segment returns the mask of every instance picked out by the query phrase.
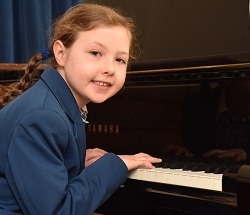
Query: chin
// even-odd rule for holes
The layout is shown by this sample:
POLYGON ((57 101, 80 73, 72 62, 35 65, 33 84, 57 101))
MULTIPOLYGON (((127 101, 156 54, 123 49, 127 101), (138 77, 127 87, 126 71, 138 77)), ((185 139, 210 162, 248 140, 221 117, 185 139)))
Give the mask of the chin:
POLYGON ((103 99, 105 98, 101 99, 95 99, 90 102, 98 104, 99 104, 104 102, 109 99, 107 98, 103 99))
POLYGON ((110 93, 108 94, 107 94, 103 95, 105 94, 97 96, 92 96, 92 98, 90 98, 92 103, 98 103, 96 104, 102 103, 109 99, 110 98, 116 94, 112 93, 113 94, 110 93))

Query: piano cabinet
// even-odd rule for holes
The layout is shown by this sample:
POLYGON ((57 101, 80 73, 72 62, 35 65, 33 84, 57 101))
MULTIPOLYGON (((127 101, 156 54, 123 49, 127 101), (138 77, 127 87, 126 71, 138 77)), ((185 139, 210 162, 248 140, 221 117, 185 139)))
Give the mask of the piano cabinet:
POLYGON ((240 169, 236 177, 237 185, 236 184, 237 189, 236 193, 220 192, 212 191, 214 192, 194 188, 180 187, 168 185, 164 186, 156 184, 140 181, 132 181, 128 179, 123 186, 100 207, 98 211, 106 215, 116 214, 123 215, 132 214, 130 215, 149 214, 153 214, 186 215, 197 214, 209 215, 213 214, 224 215, 234 215, 232 214, 246 215, 250 214, 249 200, 250 190, 250 165, 243 165, 240 169))
MULTIPOLYGON (((89 124, 86 125, 86 131, 89 147, 98 147, 120 154, 133 154, 141 151, 164 158, 164 149, 169 144, 180 146, 184 145, 183 126, 184 122, 183 113, 187 98, 192 98, 189 102, 198 95, 200 100, 194 104, 203 103, 202 111, 211 111, 213 105, 205 100, 209 97, 208 88, 216 89, 216 87, 230 83, 236 83, 241 86, 248 86, 250 91, 250 63, 241 64, 172 68, 168 69, 161 65, 158 69, 151 65, 147 65, 143 68, 136 68, 128 72, 124 88, 115 96, 102 104, 88 104, 88 118, 89 124)), ((244 183, 238 176, 239 169, 244 168, 243 163, 247 166, 248 162, 237 164, 237 170, 231 173, 226 171, 219 178, 215 177, 221 188, 212 190, 197 187, 189 184, 184 186, 174 182, 162 184, 162 179, 157 176, 155 181, 151 181, 150 174, 139 180, 128 178, 123 187, 118 190, 109 200, 100 207, 99 211, 105 214, 225 214, 249 214, 247 201, 248 189, 241 186, 250 187, 248 183, 244 183), (223 184, 226 180, 227 185, 223 184)), ((204 151, 207 144, 213 143, 212 135, 203 137, 196 133, 196 141, 190 144, 198 154, 204 151)), ((197 127, 194 115, 188 118, 191 123, 188 129, 197 127)), ((239 105, 245 106, 249 105, 250 99, 244 98, 239 105)), ((202 112, 204 119, 212 119, 212 113, 202 112)), ((241 98, 236 88, 231 92, 235 92, 234 98, 241 98)), ((201 109, 190 106, 193 114, 201 109)), ((164 175, 169 170, 158 170, 164 175)), ((181 173, 178 169, 178 174, 184 177, 186 173, 181 173)), ((206 176, 197 173, 201 178, 206 176)), ((204 122, 202 126, 206 127, 204 122)))
POLYGON ((149 215, 153 214, 158 215, 166 214, 171 215, 207 215, 216 214, 221 215, 238 214, 238 210, 235 204, 235 196, 233 195, 219 194, 215 192, 214 193, 193 189, 186 189, 185 187, 167 186, 163 188, 155 184, 146 184, 139 181, 137 183, 132 181, 126 181, 125 185, 117 190, 97 211, 102 214, 109 215, 119 214, 120 215, 140 215, 142 214, 149 215))

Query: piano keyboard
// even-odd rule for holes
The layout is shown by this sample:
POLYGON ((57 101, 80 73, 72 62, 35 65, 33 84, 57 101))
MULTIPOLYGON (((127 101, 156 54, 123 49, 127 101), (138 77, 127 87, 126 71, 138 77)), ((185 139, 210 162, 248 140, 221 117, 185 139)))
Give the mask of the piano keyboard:
POLYGON ((218 191, 222 191, 222 180, 223 174, 206 173, 202 171, 198 172, 186 171, 181 170, 183 169, 158 168, 154 168, 156 169, 138 169, 133 171, 129 174, 128 178, 133 179, 152 182, 174 185, 175 185, 205 189, 218 191))
POLYGON ((202 189, 208 190, 219 191, 234 192, 235 188, 235 184, 236 178, 238 171, 243 163, 230 160, 222 159, 214 159, 216 158, 209 159, 185 157, 168 156, 167 158, 164 158, 162 163, 157 165, 155 169, 138 169, 131 172, 128 177, 130 179, 152 182, 163 184, 174 185, 197 188, 202 189))

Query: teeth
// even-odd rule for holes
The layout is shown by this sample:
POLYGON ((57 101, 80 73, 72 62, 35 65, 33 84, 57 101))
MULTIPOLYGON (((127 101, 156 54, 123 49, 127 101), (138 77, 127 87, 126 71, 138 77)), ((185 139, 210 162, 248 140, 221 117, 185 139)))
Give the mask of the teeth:
POLYGON ((110 84, 108 83, 96 81, 94 83, 99 85, 102 86, 110 86, 110 84))

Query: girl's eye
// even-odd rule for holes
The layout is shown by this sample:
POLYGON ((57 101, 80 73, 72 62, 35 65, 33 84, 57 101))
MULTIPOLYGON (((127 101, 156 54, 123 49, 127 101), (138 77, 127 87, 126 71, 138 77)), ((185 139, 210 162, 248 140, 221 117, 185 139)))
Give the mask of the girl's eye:
POLYGON ((117 58, 116 61, 122 64, 126 64, 127 62, 123 59, 121 58, 117 58))
POLYGON ((91 51, 90 53, 94 56, 101 56, 101 53, 97 51, 91 51))

